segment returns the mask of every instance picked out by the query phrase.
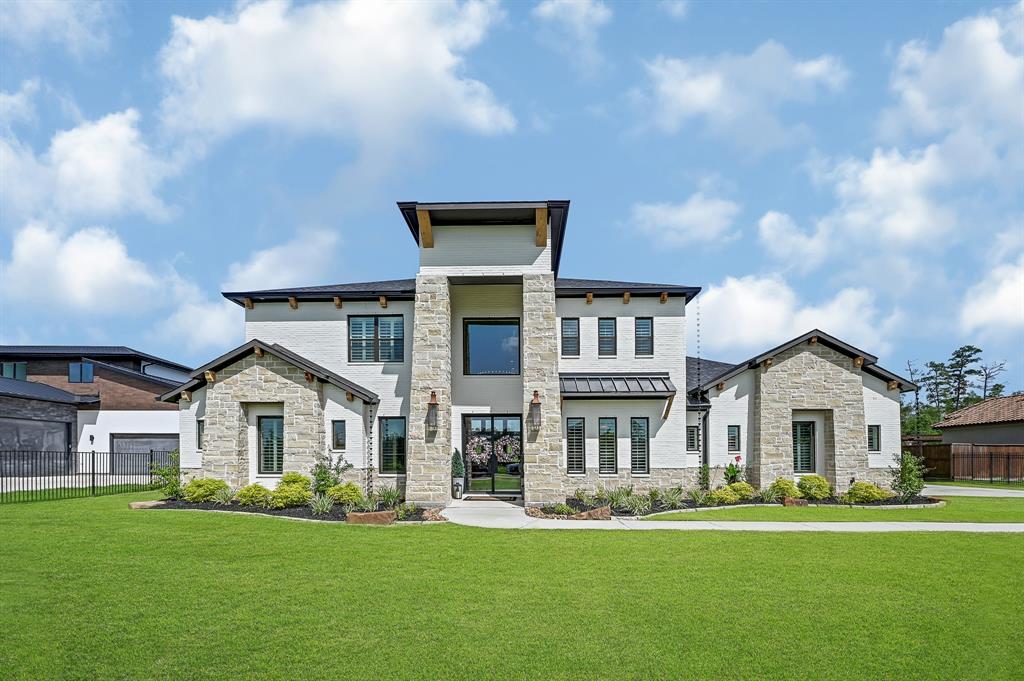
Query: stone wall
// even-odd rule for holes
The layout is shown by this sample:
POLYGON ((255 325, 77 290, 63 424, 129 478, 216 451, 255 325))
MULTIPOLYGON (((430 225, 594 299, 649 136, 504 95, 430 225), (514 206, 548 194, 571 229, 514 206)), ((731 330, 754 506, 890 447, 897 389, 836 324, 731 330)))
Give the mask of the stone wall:
POLYGON ((771 368, 762 366, 755 369, 753 445, 747 473, 755 486, 764 486, 781 477, 790 478, 794 475, 792 457, 792 432, 793 410, 817 410, 826 412, 824 445, 825 475, 840 493, 847 489, 851 478, 862 480, 868 479, 868 461, 862 375, 852 358, 819 344, 805 343, 775 355, 771 368))
MULTIPOLYGON (((70 424, 70 438, 68 445, 75 449, 77 442, 77 405, 5 396, 0 396, 0 416, 13 418, 52 421, 70 424)), ((99 451, 104 451, 108 447, 100 446, 99 451)), ((7 446, 13 446, 12 442, 7 446)))
POLYGON ((412 373, 407 434, 407 460, 405 486, 406 500, 422 505, 447 505, 451 497, 450 461, 451 453, 452 355, 451 307, 449 283, 446 275, 417 275, 412 353, 412 373), (432 390, 437 395, 437 428, 428 430, 426 426, 427 409, 432 390))
POLYGON ((646 492, 652 489, 665 489, 678 486, 688 489, 697 487, 699 483, 699 467, 690 467, 686 468, 651 468, 649 475, 633 475, 628 470, 619 472, 614 475, 600 474, 596 471, 589 471, 581 475, 566 475, 563 479, 565 494, 570 495, 577 489, 584 489, 592 493, 599 487, 607 489, 632 486, 636 492, 646 492))
POLYGON ((563 501, 565 496, 566 473, 563 464, 561 399, 558 375, 559 350, 558 346, 554 278, 553 273, 523 274, 523 293, 522 358, 524 432, 524 500, 527 505, 537 505, 563 501), (541 426, 536 430, 530 423, 530 405, 535 389, 541 402, 541 426))

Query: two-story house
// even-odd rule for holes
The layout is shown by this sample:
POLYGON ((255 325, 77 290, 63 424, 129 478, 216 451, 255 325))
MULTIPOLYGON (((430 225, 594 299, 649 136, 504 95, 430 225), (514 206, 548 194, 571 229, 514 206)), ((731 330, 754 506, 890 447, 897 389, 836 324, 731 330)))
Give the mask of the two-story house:
POLYGON ((284 471, 307 471, 318 454, 342 456, 353 466, 348 475, 367 485, 394 484, 404 489, 407 500, 426 505, 448 503, 451 491, 451 455, 456 449, 466 457, 466 493, 522 497, 528 505, 558 501, 575 488, 632 484, 639 488, 696 484, 701 463, 720 465, 738 455, 758 481, 812 470, 828 475, 841 490, 851 477, 870 477, 869 433, 864 404, 879 397, 887 443, 899 442, 899 393, 912 385, 896 376, 869 397, 864 386, 876 359, 820 332, 740 366, 686 358, 687 306, 701 289, 683 285, 559 278, 559 266, 567 230, 569 201, 398 204, 419 253, 417 278, 222 294, 245 309, 245 343, 193 372, 191 380, 161 398, 180 405, 182 467, 190 475, 221 477, 234 486, 257 482, 274 485, 284 471), (694 373, 715 382, 690 380, 687 366, 704 368, 694 373), (779 385, 791 392, 782 404, 779 385))

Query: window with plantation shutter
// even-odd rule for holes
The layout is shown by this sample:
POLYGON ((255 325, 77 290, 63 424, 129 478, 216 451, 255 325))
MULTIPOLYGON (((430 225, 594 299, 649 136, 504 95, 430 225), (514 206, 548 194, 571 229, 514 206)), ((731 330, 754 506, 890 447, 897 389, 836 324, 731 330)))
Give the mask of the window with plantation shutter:
POLYGON ((793 458, 795 473, 814 473, 814 463, 815 455, 814 446, 815 436, 814 421, 792 422, 793 458))
POLYGON ((686 435, 686 445, 687 451, 699 451, 699 430, 697 426, 687 426, 686 435))
POLYGON ((258 469, 260 474, 280 474, 283 470, 283 416, 259 416, 258 421, 259 441, 258 445, 259 451, 258 469))
POLYGON ((645 417, 633 417, 631 421, 630 437, 631 443, 631 472, 643 474, 649 473, 649 420, 645 417))
POLYGON ((617 353, 616 330, 616 318, 598 318, 598 356, 615 356, 617 353))
POLYGON ((727 428, 728 451, 733 452, 737 452, 741 451, 741 443, 740 445, 741 437, 741 429, 739 425, 729 425, 727 428))
POLYGON ((579 322, 579 318, 563 318, 561 321, 561 355, 564 357, 578 357, 580 353, 579 322))
POLYGON ((881 425, 868 425, 867 435, 868 437, 868 450, 871 452, 877 452, 881 451, 880 434, 881 425))
POLYGON ((599 472, 602 474, 613 474, 617 472, 617 419, 608 417, 610 418, 599 418, 599 472))
POLYGON ((571 474, 585 473, 585 444, 584 427, 585 422, 583 418, 567 418, 566 422, 567 454, 567 471, 571 474))
POLYGON ((653 318, 647 317, 639 317, 635 319, 635 355, 639 357, 646 356, 654 356, 653 322, 653 318))
POLYGON ((349 342, 349 361, 354 363, 371 362, 404 362, 404 318, 400 315, 378 315, 376 316, 350 316, 348 320, 349 342))

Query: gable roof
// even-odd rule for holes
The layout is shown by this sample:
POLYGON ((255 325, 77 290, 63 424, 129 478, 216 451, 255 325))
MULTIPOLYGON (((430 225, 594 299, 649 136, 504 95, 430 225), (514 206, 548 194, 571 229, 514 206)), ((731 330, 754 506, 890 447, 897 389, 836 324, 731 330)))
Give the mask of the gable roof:
POLYGON ((0 345, 0 357, 37 358, 42 359, 91 357, 109 359, 137 359, 144 360, 159 364, 185 372, 191 372, 193 368, 124 346, 74 345, 0 345))
POLYGON ((0 396, 19 398, 66 404, 93 404, 101 401, 98 395, 77 395, 43 383, 27 380, 20 380, 9 378, 0 378, 0 396))
POLYGON ((253 339, 204 365, 193 372, 189 381, 158 397, 159 401, 172 401, 178 398, 182 392, 194 390, 207 384, 205 371, 216 371, 235 362, 252 353, 258 348, 265 352, 272 354, 300 369, 307 371, 322 382, 329 383, 358 397, 364 402, 374 404, 379 401, 378 396, 371 391, 297 354, 278 344, 267 344, 257 339, 253 339))
POLYGON ((1019 422, 1024 421, 1024 394, 992 398, 959 410, 946 415, 944 419, 932 427, 939 429, 988 424, 1019 422))
POLYGON ((703 382, 703 380, 726 372, 734 367, 734 364, 687 356, 686 359, 686 373, 687 391, 691 391, 699 386, 698 381, 703 382))
POLYGON ((878 358, 817 329, 810 331, 740 363, 702 380, 702 384, 691 389, 702 392, 719 382, 727 380, 745 371, 756 367, 765 360, 814 338, 820 343, 852 358, 862 357, 864 361, 862 371, 886 381, 897 381, 900 392, 908 392, 917 389, 918 385, 875 364, 878 358))
POLYGON ((563 373, 559 375, 561 396, 565 399, 580 398, 666 398, 676 394, 676 389, 667 373, 607 373, 577 374, 563 373))
POLYGON ((143 373, 135 370, 101 361, 91 357, 83 356, 82 359, 106 370, 140 380, 147 381, 154 384, 165 387, 171 387, 180 385, 183 381, 143 373))

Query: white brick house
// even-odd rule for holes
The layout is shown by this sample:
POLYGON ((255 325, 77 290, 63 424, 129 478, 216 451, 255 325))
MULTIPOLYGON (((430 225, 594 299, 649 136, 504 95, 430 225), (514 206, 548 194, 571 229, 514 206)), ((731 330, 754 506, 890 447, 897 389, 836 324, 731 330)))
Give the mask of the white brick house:
POLYGON ((817 330, 739 365, 687 358, 687 305, 701 289, 680 285, 558 278, 558 269, 567 225, 568 201, 398 205, 421 258, 416 279, 223 293, 245 309, 245 344, 195 371, 191 381, 161 398, 180 404, 182 466, 192 474, 221 477, 236 485, 259 481, 272 486, 285 470, 307 470, 318 452, 341 456, 354 465, 349 475, 367 485, 394 484, 404 488, 407 499, 424 505, 448 503, 451 492, 450 462, 454 449, 466 455, 466 493, 522 497, 529 505, 561 500, 575 488, 632 484, 639 488, 696 483, 702 462, 721 467, 738 455, 755 482, 816 471, 843 490, 852 478, 879 478, 899 444, 899 394, 915 386, 875 365, 876 358, 817 330))

